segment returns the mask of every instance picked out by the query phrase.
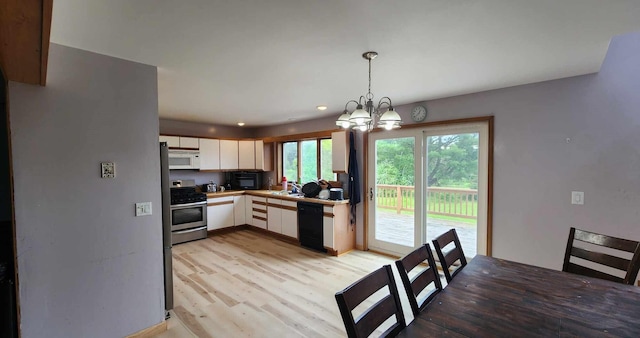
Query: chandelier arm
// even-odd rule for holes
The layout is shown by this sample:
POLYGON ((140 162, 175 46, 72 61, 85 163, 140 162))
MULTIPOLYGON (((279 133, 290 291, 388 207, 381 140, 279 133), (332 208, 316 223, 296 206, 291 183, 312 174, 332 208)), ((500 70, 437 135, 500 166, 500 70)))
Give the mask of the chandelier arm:
POLYGON ((386 103, 390 106, 392 107, 393 105, 391 99, 388 97, 382 97, 379 101, 378 107, 379 106, 380 106, 385 103, 386 103), (388 100, 388 103, 383 101, 386 100, 384 99, 388 100))
POLYGON ((381 109, 385 107, 385 104, 389 109, 393 109, 393 106, 390 98, 388 97, 382 97, 379 102, 376 110, 376 114, 379 116, 382 115, 381 109), (388 101, 387 103, 385 100, 385 99, 388 101))
POLYGON ((347 111, 348 109, 348 107, 349 103, 353 103, 352 102, 356 104, 357 106, 359 103, 359 102, 355 100, 349 100, 345 105, 345 109, 343 110, 347 111))

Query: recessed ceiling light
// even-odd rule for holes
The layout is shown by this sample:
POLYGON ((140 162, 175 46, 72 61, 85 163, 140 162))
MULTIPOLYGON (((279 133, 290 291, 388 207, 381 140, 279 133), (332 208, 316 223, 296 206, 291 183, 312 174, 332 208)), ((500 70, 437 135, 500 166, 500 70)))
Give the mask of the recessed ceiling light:
POLYGON ((323 111, 327 109, 327 106, 323 105, 320 105, 316 107, 318 110, 323 111))
POLYGON ((243 122, 238 122, 237 125, 239 126, 243 126, 246 124, 243 122))

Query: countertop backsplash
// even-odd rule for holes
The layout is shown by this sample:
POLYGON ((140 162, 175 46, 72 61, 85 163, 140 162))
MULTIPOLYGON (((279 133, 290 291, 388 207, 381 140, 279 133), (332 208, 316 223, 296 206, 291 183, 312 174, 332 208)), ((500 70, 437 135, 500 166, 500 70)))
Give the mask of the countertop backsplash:
POLYGON ((206 184, 212 181, 219 186, 226 183, 225 174, 224 172, 201 172, 197 170, 170 170, 170 180, 189 179, 194 179, 197 186, 198 185, 206 184))

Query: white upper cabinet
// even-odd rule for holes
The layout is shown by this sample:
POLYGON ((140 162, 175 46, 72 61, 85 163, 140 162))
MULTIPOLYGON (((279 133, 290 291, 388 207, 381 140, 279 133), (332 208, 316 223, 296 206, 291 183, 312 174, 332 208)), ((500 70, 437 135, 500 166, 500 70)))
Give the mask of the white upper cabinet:
POLYGON ((238 143, 239 154, 238 161, 238 169, 256 169, 256 145, 254 140, 239 140, 238 143))
POLYGON ((179 137, 180 139, 180 148, 188 148, 199 149, 199 138, 189 137, 179 137))
POLYGON ((255 140, 255 169, 260 170, 266 170, 264 151, 264 144, 263 140, 255 140))
POLYGON ((239 144, 237 140, 220 140, 220 170, 239 170, 238 161, 238 150, 239 144))
POLYGON ((263 140, 228 140, 177 136, 159 135, 159 141, 167 143, 169 148, 200 149, 200 170, 261 170, 266 171, 273 170, 270 158, 272 153, 266 154, 270 149, 265 150, 265 146, 263 140))
POLYGON ((166 142, 168 147, 171 148, 179 148, 180 146, 180 137, 178 136, 170 136, 160 135, 159 137, 159 141, 162 142, 166 142))
POLYGON ((220 170, 220 140, 214 139, 200 139, 199 143, 200 145, 200 170, 220 170))
POLYGON ((332 132, 332 169, 334 173, 347 173, 348 171, 349 148, 348 135, 349 137, 348 131, 342 131, 332 132))
POLYGON ((168 148, 182 148, 199 149, 199 138, 191 137, 173 136, 159 135, 159 142, 167 142, 168 148))

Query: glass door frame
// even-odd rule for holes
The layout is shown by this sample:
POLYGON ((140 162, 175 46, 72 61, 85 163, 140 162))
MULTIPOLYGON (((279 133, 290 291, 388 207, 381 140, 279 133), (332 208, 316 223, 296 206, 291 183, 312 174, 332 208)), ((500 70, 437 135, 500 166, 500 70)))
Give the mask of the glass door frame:
MULTIPOLYGON (((487 143, 486 168, 486 213, 484 218, 486 219, 486 238, 484 252, 485 256, 492 256, 493 210, 493 173, 494 151, 494 116, 483 116, 479 117, 421 123, 402 126, 402 129, 421 129, 438 126, 453 126, 461 124, 480 123, 486 123, 487 133, 486 141, 487 143)), ((370 168, 369 162, 371 156, 375 156, 375 149, 369 149, 369 134, 363 134, 363 155, 364 159, 363 182, 363 233, 363 245, 358 249, 366 250, 370 250, 369 243, 369 238, 371 230, 369 216, 372 205, 369 193, 369 179, 370 175, 374 175, 375 168, 370 168)), ((371 134, 387 131, 375 130, 371 134)), ((422 170, 420 176, 425 175, 422 170)), ((423 136, 422 140, 426 139, 423 136)), ((481 252, 479 247, 478 252, 481 252)))
MULTIPOLYGON (((422 168, 423 156, 422 151, 424 138, 420 130, 414 129, 400 129, 385 133, 374 134, 371 140, 374 144, 377 140, 408 138, 414 138, 414 191, 415 205, 421 205, 423 199, 420 187, 422 186, 422 168)), ((375 238, 375 232, 366 232, 367 239, 367 243, 373 243, 374 250, 395 255, 405 255, 414 249, 420 242, 423 237, 421 223, 420 219, 422 219, 421 211, 417 210, 414 213, 414 228, 413 247, 407 247, 395 243, 380 241, 379 243, 375 238)), ((373 176, 367 178, 364 185, 366 188, 366 202, 373 202, 376 195, 376 184, 370 184, 369 179, 375 180, 375 163, 366 162, 367 172, 372 174, 373 176)), ((364 216, 368 223, 375 222, 375 214, 367 212, 364 216)), ((371 157, 366 161, 376 161, 376 150, 374 145, 371 150, 371 157)), ((368 138, 367 142, 371 142, 368 138)))

